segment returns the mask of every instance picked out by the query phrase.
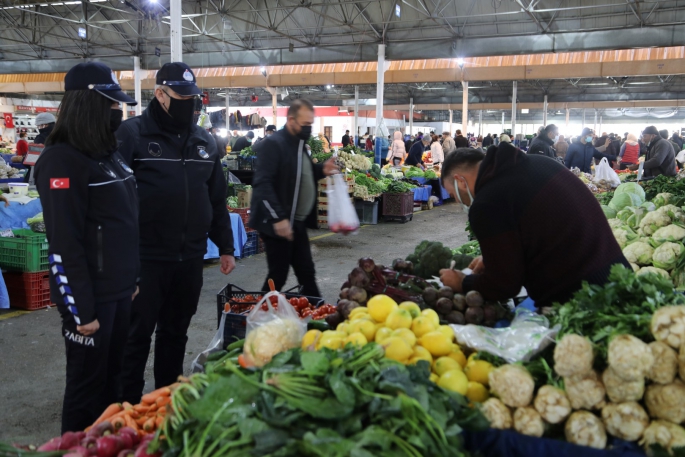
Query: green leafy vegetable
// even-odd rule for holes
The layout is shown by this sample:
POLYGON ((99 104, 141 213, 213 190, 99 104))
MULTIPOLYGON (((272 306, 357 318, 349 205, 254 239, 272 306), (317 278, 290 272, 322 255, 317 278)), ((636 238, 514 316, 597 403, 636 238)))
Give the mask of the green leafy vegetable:
POLYGON ((389 193, 403 193, 410 192, 416 187, 406 182, 400 181, 392 181, 388 186, 386 192, 389 193))

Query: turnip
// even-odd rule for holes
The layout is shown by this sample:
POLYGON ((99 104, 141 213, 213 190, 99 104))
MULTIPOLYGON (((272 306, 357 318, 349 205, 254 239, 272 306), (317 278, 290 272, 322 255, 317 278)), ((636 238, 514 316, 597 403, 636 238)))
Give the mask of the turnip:
POLYGON ((668 384, 673 382, 678 371, 679 361, 678 354, 673 349, 663 342, 655 341, 648 345, 654 357, 654 363, 647 377, 654 382, 660 384, 668 384))
POLYGON ((351 301, 359 303, 357 304, 362 304, 366 303, 368 296, 367 291, 362 288, 354 286, 349 288, 348 295, 348 299, 351 301))
POLYGON ((566 392, 572 407, 574 410, 585 409, 599 409, 605 405, 605 388, 599 377, 595 371, 591 371, 589 374, 582 376, 573 376, 563 378, 565 384, 566 392))
POLYGON ((443 298, 452 299, 454 294, 454 292, 450 287, 444 286, 439 289, 437 294, 439 298, 443 298))
POLYGON ((484 300, 482 296, 479 292, 472 290, 467 293, 465 297, 466 302, 469 307, 479 307, 483 305, 484 304, 484 300))
POLYGON ((574 444, 600 449, 605 449, 607 438, 605 429, 603 424, 599 418, 591 413, 586 411, 575 411, 568 419, 565 426, 565 436, 567 441, 574 444))
POLYGON ((624 381, 617 375, 611 367, 609 367, 602 373, 602 379, 607 395, 612 402, 617 403, 632 401, 640 401, 644 395, 645 387, 645 382, 643 378, 637 381, 624 381))
POLYGON ((534 401, 534 406, 542 418, 550 424, 557 424, 563 422, 572 412, 570 403, 564 391, 558 388, 549 385, 545 385, 539 389, 534 401))
POLYGON ((628 441, 636 441, 641 438, 645 430, 649 424, 649 417, 642 407, 636 402, 625 402, 616 404, 612 403, 605 406, 602 410, 602 419, 608 433, 618 438, 628 441))
POLYGON ((608 364, 620 378, 626 381, 636 381, 645 378, 651 372, 654 361, 654 357, 648 345, 639 339, 631 335, 618 335, 610 341, 608 348, 608 364))
POLYGON ((504 403, 497 398, 492 397, 482 403, 480 407, 483 414, 488 420, 492 428, 505 430, 512 427, 512 416, 510 411, 504 403))
POLYGON ((558 342, 554 350, 554 369, 556 373, 563 377, 576 376, 582 376, 591 373, 594 359, 592 345, 588 338, 573 334, 567 334, 558 342))
POLYGON ((469 307, 465 313, 465 319, 466 323, 471 324, 479 325, 483 322, 484 318, 484 313, 482 308, 478 307, 469 307))
POLYGON ((515 410, 513 417, 513 425, 515 430, 520 433, 528 436, 541 437, 544 432, 544 423, 540 414, 533 407, 520 407, 515 410))
POLYGON ((340 291, 339 296, 339 298, 342 299, 348 299, 349 288, 344 288, 340 291))
POLYGON ((676 382, 666 385, 653 384, 647 387, 644 399, 650 417, 654 418, 667 420, 678 424, 685 421, 685 385, 679 382, 676 382))
POLYGON ((78 433, 73 432, 66 432, 61 436, 61 441, 59 446, 59 450, 68 450, 74 447, 79 445, 80 442, 78 433))
POLYGON ((454 309, 462 312, 466 310, 467 306, 466 301, 464 295, 460 294, 456 294, 455 293, 452 300, 454 309))
POLYGON ((446 316, 446 320, 451 324, 464 325, 465 323, 465 319, 464 314, 458 311, 452 311, 446 316))
POLYGON ((528 406, 532 401, 535 382, 527 369, 522 366, 508 364, 499 367, 489 373, 489 384, 491 392, 500 398, 505 405, 512 407, 521 407, 528 406))
POLYGON ((438 292, 435 288, 431 287, 426 287, 428 288, 424 289, 422 295, 425 302, 427 304, 432 307, 436 304, 438 297, 438 292))
POLYGON ((448 298, 442 297, 437 300, 435 306, 435 310, 440 314, 444 316, 451 312, 453 305, 452 301, 448 298))

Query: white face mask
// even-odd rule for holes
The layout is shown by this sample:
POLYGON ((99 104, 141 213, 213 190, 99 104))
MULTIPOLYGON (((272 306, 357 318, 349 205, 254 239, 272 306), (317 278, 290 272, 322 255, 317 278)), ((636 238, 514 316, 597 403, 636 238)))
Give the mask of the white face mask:
POLYGON ((555 144, 557 141, 558 143, 559 137, 559 135, 556 135, 553 140, 555 144))
MULTIPOLYGON (((456 196, 460 203, 464 211, 468 214, 469 210, 473 203, 474 199, 474 198, 471 193, 467 182, 466 187, 468 195, 470 199, 470 205, 467 205, 462 201, 456 179, 454 179, 454 184, 455 192, 456 196)), ((465 178, 462 178, 465 182, 465 178)))

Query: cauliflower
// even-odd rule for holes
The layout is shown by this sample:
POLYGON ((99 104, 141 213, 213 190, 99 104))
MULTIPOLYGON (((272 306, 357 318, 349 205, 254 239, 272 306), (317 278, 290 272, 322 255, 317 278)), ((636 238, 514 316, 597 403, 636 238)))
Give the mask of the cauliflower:
POLYGON ((630 227, 625 227, 616 228, 612 229, 612 232, 621 249, 625 248, 627 245, 638 238, 638 235, 629 228, 630 227))
POLYGON ((520 433, 528 436, 541 437, 544 432, 544 423, 539 413, 533 407, 520 407, 515 410, 513 417, 513 425, 515 430, 520 433))
POLYGON ((640 270, 640 266, 636 264, 631 262, 630 265, 634 272, 636 273, 640 270))
POLYGON ((500 398, 505 405, 512 407, 521 407, 528 406, 532 401, 535 384, 533 379, 527 369, 519 365, 515 365, 507 364, 499 367, 489 373, 489 384, 491 392, 500 398))
POLYGON ((625 381, 637 381, 643 379, 650 373, 654 361, 654 357, 648 345, 639 339, 631 335, 618 335, 610 341, 608 348, 608 363, 616 375, 625 381))
POLYGON ((681 383, 676 382, 665 385, 653 384, 647 387, 644 400, 649 413, 652 418, 668 420, 675 423, 680 423, 685 421, 685 386, 681 383))
POLYGON ((574 410, 585 409, 599 409, 603 407, 605 403, 605 387, 595 371, 591 371, 589 374, 582 376, 563 377, 565 383, 566 393, 574 410))
POLYGON ((569 418, 565 426, 565 436, 567 441, 571 443, 583 446, 587 446, 599 449, 605 449, 607 439, 606 432, 601 420, 596 416, 589 412, 585 411, 575 411, 569 418))
POLYGON ((669 451, 670 454, 673 455, 673 448, 685 447, 685 429, 680 426, 664 420, 654 420, 647 428, 644 432, 643 437, 639 444, 644 446, 647 451, 651 445, 658 444, 669 451))
POLYGON ((669 384, 673 382, 678 370, 679 362, 678 353, 663 342, 655 341, 648 345, 654 357, 654 363, 648 377, 652 381, 659 384, 669 384))
POLYGON ((681 243, 665 242, 657 247, 654 252, 652 259, 655 267, 665 270, 670 270, 674 268, 678 259, 685 251, 685 246, 681 243))
POLYGON ((650 325, 650 330, 655 339, 666 343, 673 348, 679 350, 685 339, 685 305, 669 306, 663 307, 654 312, 650 325))
POLYGON ((636 273, 638 275, 651 274, 655 274, 660 275, 670 280, 671 279, 669 273, 663 269, 649 266, 647 266, 639 269, 636 273))
POLYGON ((647 265, 651 264, 653 254, 654 250, 650 245, 641 241, 637 241, 627 246, 623 249, 623 253, 626 258, 629 262, 638 264, 639 265, 647 265))
POLYGON ((250 331, 247 335, 244 346, 244 354, 247 364, 258 367, 262 367, 271 361, 272 357, 277 354, 292 348, 299 347, 303 336, 303 329, 299 322, 291 319, 276 319, 268 322, 250 331))
POLYGON ((650 242, 650 244, 655 247, 663 243, 668 241, 673 242, 678 242, 682 241, 685 237, 685 229, 673 224, 660 228, 653 233, 650 242))
POLYGON ((572 376, 581 376, 589 373, 592 369, 594 358, 592 344, 588 338, 573 334, 568 334, 558 341, 554 350, 554 369, 557 374, 563 377, 572 376))
POLYGON ((668 226, 671 222, 671 218, 669 217, 667 213, 656 211, 647 213, 644 217, 640 222, 639 226, 643 233, 648 236, 654 234, 659 228, 668 226))
POLYGON ((645 381, 642 379, 635 381, 625 381, 619 377, 611 367, 609 367, 602 373, 602 378, 606 391, 607 395, 612 402, 619 403, 629 401, 637 401, 641 400, 644 394, 645 386, 645 381))
POLYGON ((625 225, 624 221, 621 220, 616 218, 611 218, 613 219, 608 219, 609 226, 613 229, 621 227, 625 225))
POLYGON ((551 424, 557 424, 562 422, 571 414, 571 405, 564 391, 555 387, 549 385, 545 385, 539 389, 536 397, 534 401, 534 407, 544 420, 551 424))
POLYGON ((658 208, 660 208, 666 205, 670 202, 674 200, 673 195, 670 193, 660 193, 656 195, 652 201, 656 206, 658 208))
POLYGON ((668 204, 656 210, 660 212, 669 216, 673 222, 679 221, 681 222, 685 222, 685 214, 682 209, 672 204, 668 204))
POLYGON ((628 441, 636 441, 641 438, 650 421, 648 416, 644 409, 636 402, 626 402, 615 404, 609 404, 603 408, 601 413, 603 422, 608 433, 618 438, 628 441))
POLYGON ((502 402, 502 401, 496 398, 490 398, 480 405, 481 410, 483 414, 488 420, 492 428, 499 429, 508 429, 512 427, 512 416, 510 410, 502 402))
POLYGON ((685 379, 685 344, 683 347, 682 345, 677 359, 678 365, 678 373, 680 377, 680 381, 685 379))

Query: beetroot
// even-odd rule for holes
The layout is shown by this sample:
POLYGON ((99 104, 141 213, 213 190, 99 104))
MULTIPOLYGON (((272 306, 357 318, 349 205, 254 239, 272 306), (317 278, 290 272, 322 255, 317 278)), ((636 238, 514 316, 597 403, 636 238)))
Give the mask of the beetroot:
POLYGON ((351 285, 357 287, 362 288, 366 287, 369 283, 370 279, 367 273, 360 267, 355 267, 349 275, 348 279, 351 285))
POLYGON ((479 325, 483 322, 484 318, 484 313, 482 307, 469 307, 465 313, 465 317, 466 323, 471 324, 479 325))
POLYGON ((364 304, 367 300, 368 296, 367 292, 363 288, 353 286, 353 287, 349 288, 348 293, 348 300, 356 302, 360 304, 364 304))
POLYGON ((342 299, 348 299, 349 288, 344 288, 340 291, 339 298, 342 299))
POLYGON ((435 305, 435 309, 440 315, 445 316, 452 311, 453 304, 452 300, 442 297, 437 300, 435 305))
POLYGON ((461 312, 465 311, 467 307, 466 302, 464 295, 458 293, 453 295, 453 308, 458 311, 462 311, 461 312))
POLYGON ((358 263, 361 268, 367 273, 371 273, 374 269, 376 265, 375 264, 374 260, 370 258, 361 258, 358 263))
POLYGON ((452 311, 447 315, 446 319, 450 324, 454 324, 463 325, 465 322, 465 318, 463 314, 459 311, 452 311))
POLYGON ((466 302, 469 307, 479 307, 483 305, 484 304, 484 300, 482 296, 478 291, 472 290, 467 293, 465 297, 466 302))

